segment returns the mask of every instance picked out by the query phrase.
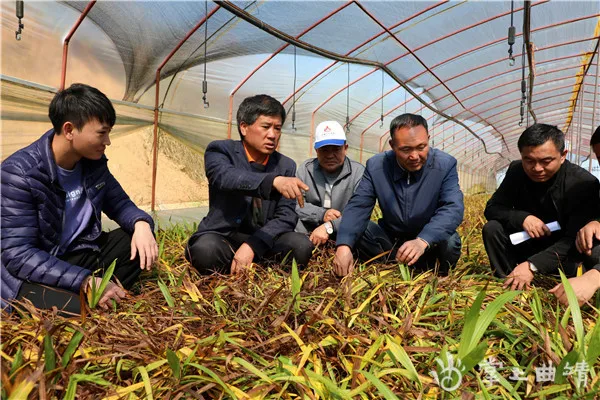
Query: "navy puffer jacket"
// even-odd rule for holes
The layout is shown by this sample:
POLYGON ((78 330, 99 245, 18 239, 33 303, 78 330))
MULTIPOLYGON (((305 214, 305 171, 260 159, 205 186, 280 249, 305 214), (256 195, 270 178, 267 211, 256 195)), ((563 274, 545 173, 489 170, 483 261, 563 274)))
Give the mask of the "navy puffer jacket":
MULTIPOLYGON (((8 302, 16 297, 23 281, 42 284, 79 293, 81 284, 91 271, 63 261, 56 257, 64 222, 65 193, 58 182, 57 169, 51 147, 54 130, 50 130, 32 144, 8 157, 1 165, 0 241, 1 263, 0 267, 1 277, 1 308, 8 307, 8 302)), ((147 221, 153 229, 153 220, 148 214, 137 208, 107 168, 107 160, 104 155, 100 160, 82 159, 82 177, 86 194, 92 202, 94 213, 88 225, 76 240, 69 247, 69 252, 84 249, 100 250, 95 242, 101 234, 101 211, 116 222, 128 233, 133 233, 136 221, 147 221)))

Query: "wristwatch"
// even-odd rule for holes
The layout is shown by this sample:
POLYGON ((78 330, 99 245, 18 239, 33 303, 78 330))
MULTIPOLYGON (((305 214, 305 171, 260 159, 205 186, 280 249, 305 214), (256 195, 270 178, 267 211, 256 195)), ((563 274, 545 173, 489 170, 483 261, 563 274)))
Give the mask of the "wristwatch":
POLYGON ((333 228, 333 224, 329 221, 324 224, 325 225, 326 233, 329 235, 333 234, 334 230, 333 228))

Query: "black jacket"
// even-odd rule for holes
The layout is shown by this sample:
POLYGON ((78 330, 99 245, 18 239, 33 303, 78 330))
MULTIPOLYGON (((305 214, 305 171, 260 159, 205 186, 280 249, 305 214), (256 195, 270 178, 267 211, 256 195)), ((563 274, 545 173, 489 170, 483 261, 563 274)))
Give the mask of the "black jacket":
MULTIPOLYGON (((548 273, 554 271, 561 265, 565 264, 568 253, 574 248, 576 234, 587 222, 598 217, 598 210, 600 210, 600 184, 596 178, 582 168, 565 160, 558 172, 555 180, 546 193, 547 199, 554 208, 556 218, 562 229, 555 233, 559 238, 554 244, 542 251, 532 256, 527 260, 532 263, 543 273, 548 273)), ((522 231, 525 218, 531 214, 540 218, 536 213, 538 209, 532 190, 532 182, 526 174, 520 161, 514 161, 510 166, 503 181, 498 189, 486 204, 485 215, 488 220, 498 220, 509 233, 522 231)))
POLYGON ((253 170, 246 156, 244 147, 241 141, 221 140, 210 142, 205 153, 205 168, 209 186, 209 213, 200 223, 197 231, 191 238, 210 232, 228 236, 238 231, 251 209, 253 197, 261 198, 264 218, 261 227, 254 232, 243 232, 252 234, 247 243, 258 257, 274 246, 274 239, 281 234, 294 231, 298 218, 295 210, 296 200, 286 199, 271 187, 276 176, 295 177, 296 165, 293 160, 277 152, 271 153, 264 172, 257 172, 253 170))

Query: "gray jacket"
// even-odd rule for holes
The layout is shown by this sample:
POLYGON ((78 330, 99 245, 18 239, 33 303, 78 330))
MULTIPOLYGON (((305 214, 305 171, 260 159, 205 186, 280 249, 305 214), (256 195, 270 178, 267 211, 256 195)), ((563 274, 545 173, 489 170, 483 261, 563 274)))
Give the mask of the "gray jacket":
MULTIPOLYGON (((303 181, 310 189, 304 193, 305 203, 303 209, 296 205, 296 211, 299 217, 299 222, 296 231, 302 231, 315 228, 319 225, 323 223, 323 218, 327 209, 322 206, 325 195, 325 190, 326 178, 320 166, 317 158, 312 158, 303 162, 297 171, 297 177, 303 181), (302 229, 302 224, 306 229, 302 229)), ((340 173, 333 185, 332 190, 331 208, 342 211, 350 199, 362 178, 365 167, 361 164, 346 157, 340 173)), ((342 218, 332 221, 335 233, 336 233, 342 218)))

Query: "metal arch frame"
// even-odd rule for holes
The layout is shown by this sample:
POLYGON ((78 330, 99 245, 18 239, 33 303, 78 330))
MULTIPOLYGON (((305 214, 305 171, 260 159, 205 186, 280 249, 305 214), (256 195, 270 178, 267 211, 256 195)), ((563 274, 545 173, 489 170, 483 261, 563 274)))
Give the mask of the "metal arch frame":
MULTIPOLYGON (((444 149, 451 155, 461 143, 464 137, 466 141, 467 134, 465 134, 462 136, 456 136, 456 134, 464 132, 463 128, 460 132, 455 132, 452 136, 456 144, 457 145, 452 144, 448 149, 444 149)), ((445 133, 452 127, 446 127, 437 135, 442 134, 444 138, 437 147, 441 146, 440 145, 448 142, 450 138, 445 133)), ((464 150, 470 151, 473 150, 477 142, 472 140, 470 137, 467 143, 469 143, 465 146, 464 150)), ((536 102, 546 100, 555 97, 563 96, 566 94, 559 94, 561 95, 552 96, 541 99, 536 99, 536 102)), ((383 137, 389 135, 389 129, 380 138, 380 144, 379 151, 382 151, 382 145, 381 141, 383 137)), ((559 102, 557 103, 553 103, 552 105, 562 104, 565 102, 559 102)), ((504 113, 509 110, 504 110, 498 113, 499 114, 504 113)), ((511 115, 503 120, 509 119, 513 117, 511 115)), ((477 122, 473 122, 470 126, 477 124, 477 122)), ((543 92, 549 92, 553 90, 550 89, 543 92)), ((434 134, 432 126, 432 136, 436 135, 434 134)), ((469 165, 467 161, 463 162, 467 165, 469 165)), ((548 107, 546 106, 539 108, 542 109, 548 107)), ((570 87, 570 85, 566 85, 565 87, 570 87)), ((590 94, 592 92, 584 92, 590 94)), ((428 120, 429 120, 433 117, 429 117, 428 120)), ((589 102, 591 100, 585 100, 589 102)), ((497 122, 504 121, 501 120, 497 122)), ((488 128, 486 127, 480 129, 488 128)))
MULTIPOLYGON (((504 56, 504 58, 499 59, 463 72, 448 79, 447 81, 452 80, 469 73, 506 60, 504 56)), ((399 88, 399 85, 387 92, 382 96, 380 96, 370 104, 364 108, 350 119, 351 122, 383 98, 399 88)), ((550 60, 545 60, 537 65, 548 63, 547 62, 578 57, 579 55, 573 55, 569 56, 560 57, 550 60)), ((465 101, 491 90, 492 89, 488 89, 476 93, 462 100, 465 101)), ((491 77, 492 78, 519 70, 514 68, 514 70, 502 72, 491 77)), ((563 44, 558 44, 539 49, 538 52, 548 49, 561 46, 563 44)), ((490 76, 475 82, 475 84, 490 80, 490 76)), ((443 110, 447 111, 451 107, 455 106, 459 103, 455 103, 443 110)), ((471 85, 458 89, 457 92, 469 87, 473 86, 473 83, 471 85)), ((511 83, 516 83, 521 79, 509 82, 511 83)), ((506 85, 505 84, 492 87, 495 88, 506 85)), ((408 82, 414 78, 414 77, 406 81, 408 82)), ((447 95, 439 99, 444 99, 447 95)), ((593 41, 594 38, 588 39, 593 41)), ((473 108, 478 105, 470 107, 473 108)), ((573 44, 569 42, 568 44, 573 44)))
MULTIPOLYGON (((536 28, 533 32, 541 30, 548 29, 570 23, 577 22, 586 19, 600 15, 600 14, 595 14, 592 16, 586 16, 573 19, 565 21, 536 28)), ((441 38, 442 40, 446 38, 465 31, 472 28, 472 27, 477 26, 503 16, 508 15, 505 13, 479 22, 468 27, 463 28, 457 31, 450 34, 446 35, 441 38)), ((506 39, 502 38, 488 43, 473 49, 468 52, 462 53, 464 55, 475 51, 487 46, 501 42, 506 39)), ((365 74, 349 85, 351 85, 365 78, 375 72, 377 70, 373 70, 365 74)), ((337 91, 324 102, 326 103, 338 94, 348 87, 348 84, 337 91)), ((410 53, 406 53, 385 63, 384 65, 389 65, 394 62, 405 56, 410 53)), ((433 43, 440 42, 437 39, 430 42, 415 49, 414 51, 417 51, 433 43)), ((407 84, 414 79, 419 76, 423 74, 428 72, 428 68, 415 76, 406 81, 407 84)), ((433 69, 440 65, 444 64, 455 57, 453 57, 437 64, 430 69, 433 69)), ((437 84, 432 87, 426 90, 424 93, 435 88, 439 86, 439 84, 437 84)), ((462 75, 458 75, 444 81, 446 82, 457 77, 462 75)), ((311 126, 311 136, 314 129, 314 122, 311 126)), ((548 1, 542 1, 544 2, 539 2, 533 5, 540 5, 548 1)), ((547 46, 545 49, 553 48, 558 46, 547 46)), ((373 104, 382 98, 379 97, 373 104)), ((498 132, 497 133, 502 137, 502 133, 498 132)), ((325 104, 321 104, 318 108, 320 108, 325 104)), ((306 83, 308 84, 314 77, 306 83)), ((442 99, 448 96, 448 95, 443 96, 442 99)), ((520 36, 523 34, 519 34, 516 36, 520 36)), ((320 73, 316 75, 317 77, 320 73)), ((328 69, 329 67, 325 68, 328 69)))
MULTIPOLYGON (((510 111, 512 109, 510 108, 504 109, 489 117, 492 118, 510 111)), ((538 99, 533 102, 546 100, 557 97, 561 96, 565 96, 565 93, 561 93, 561 94, 553 96, 546 97, 542 99, 538 99)), ((514 118, 513 114, 501 119, 495 122, 497 123, 502 123, 513 118, 514 118)), ((512 100, 497 106, 500 107, 509 104, 513 102, 512 100)), ((552 103, 552 105, 564 104, 566 102, 562 101, 560 102, 552 103)), ((454 134, 459 134, 464 132, 464 129, 460 130, 454 134)), ((546 105, 539 108, 539 109, 543 109, 550 105, 546 105)), ((504 125, 500 125, 501 128, 505 128, 507 124, 502 124, 504 125)), ((466 135, 464 135, 456 139, 461 139, 466 135)), ((512 135, 508 135, 510 140, 512 135)), ((477 130, 478 132, 483 128, 477 130)), ((476 124, 477 122, 472 123, 476 124)), ((547 92, 552 90, 548 90, 547 92)), ((487 111, 490 109, 486 110, 487 111)))
MULTIPOLYGON (((510 100, 505 102, 497 105, 495 105, 491 108, 481 111, 483 112, 487 112, 494 108, 496 108, 501 107, 514 102, 514 98, 510 100)), ((566 85, 564 86, 560 86, 562 87, 548 89, 538 93, 539 94, 541 94, 553 91, 567 87, 569 87, 572 85, 566 85)), ((505 109, 494 114, 489 116, 488 118, 493 118, 510 110, 510 107, 509 109, 505 109)), ((502 97, 506 95, 512 93, 508 92, 510 93, 505 93, 502 95, 497 97, 502 97)), ((555 71, 548 71, 548 73, 557 72, 555 71)), ((486 103, 484 102, 480 103, 478 104, 480 105, 486 103)), ((499 121, 494 121, 497 123, 503 121, 501 120, 499 121)), ((550 81, 546 81, 542 83, 546 83, 550 81)), ((545 98, 543 99, 539 99, 542 100, 547 99, 549 98, 545 98)), ((537 76, 541 76, 544 74, 541 74, 537 76)), ((560 95, 564 95, 566 94, 562 94, 560 95)), ((557 97, 559 96, 555 96, 553 97, 557 97)), ((459 115, 458 113, 457 116, 459 115)))
MULTIPOLYGON (((393 29, 423 14, 431 10, 449 2, 449 0, 443 0, 426 8, 422 10, 389 27, 389 29, 393 29)), ((307 86, 321 75, 327 71, 336 64, 339 62, 335 61, 316 74, 303 84, 294 92, 287 97, 282 103, 285 104, 296 94, 297 94, 307 86)), ((371 42, 375 39, 385 34, 385 31, 382 31, 368 39, 355 47, 345 54, 345 56, 348 56, 357 50, 371 42)))
MULTIPOLYGON (((240 81, 232 91, 229 97, 228 124, 227 122, 227 136, 229 140, 231 138, 231 134, 233 118, 233 99, 238 90, 259 70, 277 55, 287 48, 291 44, 286 43, 265 59, 240 81)), ((348 2, 339 7, 308 27, 294 38, 298 39, 322 23, 347 7, 354 3, 354 1, 348 1, 348 2)))
MULTIPOLYGON (((341 55, 309 44, 294 38, 287 34, 265 23, 238 7, 230 1, 214 1, 233 14, 260 29, 280 39, 303 49, 324 57, 340 61, 382 68, 389 76, 404 87, 406 91, 418 100, 422 104, 433 112, 447 119, 452 120, 468 129, 461 121, 457 120, 450 116, 441 112, 430 105, 422 99, 409 87, 391 70, 381 63, 363 59, 351 57, 346 57, 341 55)), ((480 138, 474 134, 481 142, 485 151, 488 152, 485 142, 480 138)), ((501 153, 496 153, 503 157, 505 156, 501 153)))
MULTIPOLYGON (((489 77, 483 78, 480 80, 458 89, 457 92, 485 81, 489 81, 499 76, 512 72, 513 71, 507 71, 489 77)), ((497 89, 499 87, 507 85, 507 83, 502 83, 482 91, 478 92, 462 100, 465 101, 474 98, 491 90, 497 89)), ((378 98, 358 113, 350 120, 352 122, 357 117, 367 110, 371 106, 393 91, 399 88, 398 86, 390 91, 389 92, 378 98)), ((539 64, 543 64, 558 60, 577 57, 577 55, 572 56, 558 57, 550 60, 546 60, 539 64)), ((454 79, 457 77, 489 65, 492 63, 488 63, 487 65, 477 67, 450 78, 448 80, 454 79)), ((565 44, 559 44, 550 46, 537 50, 540 51, 564 45, 572 44, 570 41, 565 44)), ((375 120, 368 128, 361 133, 361 136, 377 122, 379 120, 375 120)), ((452 107, 456 106, 457 102, 442 110, 445 112, 452 107)), ((517 79, 508 83, 509 84, 518 82, 521 80, 517 79)), ((472 109, 482 104, 483 102, 470 107, 472 109)), ((466 111, 465 109, 458 114, 455 115, 455 117, 466 111)), ((441 100, 447 96, 447 95, 439 99, 441 100)), ((389 112, 383 115, 388 116, 389 112)), ((423 92, 423 93, 427 93, 427 89, 423 92)), ((500 96, 500 97, 506 95, 506 93, 500 96)), ((594 38, 588 39, 593 41, 594 38)))
MULTIPOLYGON (((537 76, 541 76, 556 72, 562 71, 563 70, 577 68, 575 67, 570 67, 549 71, 545 71, 537 76)), ((497 85, 484 91, 478 92, 467 98, 467 99, 471 99, 490 90, 496 89, 501 85, 497 85)), ((361 133, 361 137, 369 129, 374 126, 378 119, 376 119, 361 133)), ((390 113, 403 105, 404 103, 393 108, 385 114, 386 117, 390 113)), ((479 82, 487 81, 491 79, 489 77, 481 79, 479 82)), ((457 91, 461 91, 465 88, 472 86, 474 84, 471 84, 464 87, 457 90, 457 91)), ((456 105, 456 103, 448 107, 443 110, 445 112, 450 108, 456 105)), ((454 116, 456 117, 466 111, 464 110, 454 116)), ((494 77, 505 74, 505 72, 500 73, 494 76, 494 77)), ((481 105, 483 103, 479 103, 471 108, 481 105)), ((553 61, 555 59, 545 61, 544 63, 553 61)), ((538 84, 544 84, 549 81, 541 82, 538 84)), ((502 85, 506 85, 508 83, 503 83, 502 85)), ((381 147, 381 138, 380 140, 380 149, 381 147)), ((464 132, 463 128, 460 132, 464 132)), ((521 79, 512 82, 517 82, 521 79)), ((491 116, 487 118, 494 118, 491 116)), ((485 110, 484 112, 489 110, 485 110)), ((382 137, 386 135, 384 134, 382 137)), ((507 150, 511 150, 507 148, 507 150)))
MULTIPOLYGON (((516 68, 510 71, 505 71, 489 76, 483 78, 479 80, 461 88, 455 91, 460 92, 466 88, 474 86, 479 84, 483 82, 488 82, 498 77, 518 70, 520 68, 516 68)), ((580 39, 576 40, 552 45, 538 50, 538 52, 544 50, 559 47, 591 40, 598 39, 598 37, 590 37, 592 38, 580 39)), ((483 67, 487 67, 491 64, 489 63, 485 65, 480 67, 476 67, 469 70, 456 75, 447 80, 452 80, 471 72, 475 71, 483 67)), ((467 98, 468 99, 478 96, 478 95, 489 91, 489 88, 480 92, 477 92, 473 95, 467 98)), ((438 86, 436 85, 432 87, 427 89, 426 88, 426 92, 434 89, 438 86)), ((445 99, 448 95, 443 95, 438 101, 445 99)), ((551 60, 547 60, 538 64, 546 63, 551 60)), ((561 58, 556 58, 554 60, 563 59, 561 58)), ((511 81, 514 83, 519 81, 515 81, 511 81)), ((455 103, 453 106, 457 105, 455 103)))
MULTIPOLYGON (((599 51, 600 45, 600 38, 598 38, 595 48, 592 52, 591 56, 587 64, 584 68, 584 72, 580 82, 583 82, 589 70, 593 64, 594 57, 595 53, 599 51)), ((573 113, 575 110, 577 103, 577 101, 581 84, 580 84, 576 91, 575 96, 575 101, 572 105, 572 110, 569 112, 568 121, 563 129, 563 132, 568 132, 572 122, 573 113)), ((596 65, 597 69, 599 63, 597 60, 596 65)))
POLYGON ((443 80, 438 77, 416 54, 415 51, 412 50, 405 44, 388 28, 377 18, 365 8, 362 4, 355 0, 355 4, 370 18, 379 26, 386 31, 387 34, 395 41, 407 50, 410 55, 417 60, 417 62, 423 66, 435 79, 439 81, 450 94, 462 105, 459 98, 455 94, 446 84, 443 80))
MULTIPOLYGON (((153 134, 153 151, 152 174, 151 197, 151 211, 155 212, 155 201, 157 169, 158 149, 158 124, 159 102, 160 78, 161 70, 172 57, 195 32, 213 15, 221 8, 218 5, 214 8, 198 22, 166 57, 156 70, 155 85, 155 104, 154 111, 153 134)), ((207 46, 207 42, 203 45, 207 46)))
MULTIPOLYGON (((539 107, 539 110, 546 109, 549 107, 560 105, 564 105, 564 101, 559 101, 561 102, 557 102, 543 106, 539 107)), ((561 110, 561 108, 555 108, 550 110, 546 111, 544 115, 547 115, 548 113, 561 110)), ((515 118, 511 115, 503 119, 498 121, 499 122, 503 122, 510 119, 515 118)), ((514 139, 515 135, 509 135, 508 142, 512 142, 514 139)), ((466 135, 464 135, 456 139, 457 141, 462 140, 462 138, 466 137, 466 135)), ((549 118, 544 120, 545 123, 550 122, 552 116, 549 118)), ((506 112, 510 110, 505 110, 498 114, 501 114, 506 112)), ((503 128, 507 126, 507 124, 505 124, 501 126, 503 127, 503 128)), ((456 133, 462 133, 464 130, 460 131, 456 133)), ((555 121, 559 119, 557 119, 552 119, 552 121, 555 121)), ((450 152, 450 148, 446 150, 446 151, 450 152)))
MULTIPOLYGON (((538 76, 541 76, 576 68, 579 68, 579 65, 570 67, 557 69, 548 71, 538 74, 538 76)), ((470 97, 471 98, 475 97, 479 95, 488 91, 497 89, 500 85, 496 85, 485 90, 486 91, 479 92, 470 97)), ((537 84, 546 84, 552 81, 543 81, 545 82, 540 82, 537 84)), ((519 81, 517 80, 502 84, 505 85, 519 81)), ((448 107, 443 111, 447 111, 450 108, 454 106, 454 105, 448 107)), ((499 113, 492 115, 487 118, 492 118, 499 113)), ((501 97, 505 95, 511 93, 509 92, 497 97, 501 97)), ((475 105, 478 106, 486 102, 482 102, 475 105)), ((498 106, 501 106, 511 102, 507 102, 502 104, 498 106)), ((461 113, 454 115, 457 116, 463 113, 464 111, 459 112, 461 113)), ((545 93, 550 90, 547 90, 539 93, 545 93)), ((490 110, 487 109, 481 112, 486 112, 490 110)), ((550 62, 553 60, 549 60, 546 62, 550 62)), ((574 76, 578 76, 577 74, 574 76)), ((503 111, 504 112, 507 110, 503 111)))
MULTIPOLYGON (((385 63, 386 66, 395 62, 409 54, 413 55, 426 69, 422 72, 406 81, 407 84, 418 76, 428 72, 432 74, 448 91, 450 95, 454 96, 459 104, 462 104, 455 94, 446 85, 443 80, 442 80, 431 70, 445 62, 439 63, 432 67, 428 67, 413 53, 447 38, 471 29, 474 27, 478 26, 510 14, 510 12, 505 12, 462 28, 456 31, 433 40, 412 50, 411 50, 401 42, 402 46, 406 48, 408 52, 396 57, 393 59, 385 63)), ((355 83, 367 77, 376 71, 376 69, 365 74, 350 84, 338 90, 313 111, 313 120, 314 118, 314 113, 330 100, 345 89, 355 83)), ((361 6, 359 5, 364 11, 390 34, 395 40, 399 41, 394 35, 361 6)), ((314 120, 311 124, 311 139, 314 131, 314 120)), ((326 70, 319 73, 305 84, 309 84, 317 76, 318 76, 326 70)), ((547 0, 536 3, 535 5, 543 4, 549 1, 547 0)), ((360 112, 350 120, 352 121, 363 112, 360 112)), ((371 104, 374 104, 383 97, 381 97, 371 104)), ((437 83, 433 88, 440 86, 437 83)), ((523 10, 520 8, 515 11, 523 10)), ((396 89, 403 86, 399 85, 396 89)), ((502 136, 502 134, 498 132, 498 134, 502 136)), ((301 87, 298 91, 302 89, 301 87)))
MULTIPOLYGON (((234 89, 230 95, 229 102, 228 127, 228 138, 231 138, 231 134, 233 115, 233 98, 235 94, 256 72, 278 54, 291 44, 287 43, 270 56, 268 57, 251 71, 234 89)), ((295 37, 297 40, 314 28, 344 9, 350 5, 357 3, 353 0, 352 0, 339 7, 325 16, 295 37)), ((447 3, 449 1, 445 0, 444 1, 437 3, 402 21, 394 25, 391 29, 392 29, 408 21, 413 18, 426 12, 440 5, 447 3)), ((358 49, 369 43, 376 38, 385 34, 385 30, 373 36, 366 41, 357 46, 344 55, 347 56, 358 49)), ((337 63, 339 61, 334 61, 325 69, 318 74, 320 75, 337 63)), ((281 103, 285 105, 292 96, 289 96, 281 103)), ((294 94, 298 93, 303 88, 307 85, 305 84, 300 87, 294 94)), ((309 155, 312 155, 312 147, 309 142, 309 155)), ((310 142, 312 142, 312 128, 311 131, 311 138, 310 142)), ((317 75, 310 80, 316 79, 317 75)))
MULTIPOLYGON (((350 86, 359 81, 371 75, 381 68, 374 68, 352 82, 336 91, 312 111, 311 116, 309 143, 309 156, 312 156, 312 142, 314 138, 314 134, 315 116, 316 112, 336 96, 350 86)), ((369 43, 376 38, 388 33, 390 29, 393 29, 415 18, 436 7, 446 3, 448 1, 443 1, 418 12, 387 28, 381 24, 378 25, 384 29, 381 32, 373 36, 364 42, 355 47, 346 54, 347 56, 369 43)), ((290 95, 289 95, 283 103, 284 104, 291 98, 315 79, 327 71, 337 63, 337 60, 319 72, 302 85, 302 86, 290 95)), ((386 66, 396 61, 399 57, 389 61, 384 64, 386 66)), ((358 6, 360 7, 356 1, 352 1, 358 6)), ((402 87, 402 85, 398 85, 397 88, 402 87)))
POLYGON ((68 33, 63 42, 63 49, 61 71, 61 80, 59 88, 61 91, 64 89, 66 80, 66 73, 68 54, 68 49, 69 43, 71 39, 81 24, 95 4, 97 0, 94 0, 89 2, 85 8, 81 13, 79 17, 71 29, 68 33))
MULTIPOLYGON (((534 32, 546 29, 550 29, 559 26, 598 16, 599 14, 593 14, 595 15, 581 17, 565 21, 536 28, 534 32)), ((447 82, 469 73, 486 67, 506 59, 500 59, 481 66, 476 67, 456 75, 445 80, 447 82)), ((553 48, 595 39, 597 37, 592 37, 592 38, 566 42, 547 46, 537 50, 540 51, 547 50, 553 48)), ((379 97, 353 117, 350 121, 352 121, 373 105, 389 94, 394 90, 400 89, 398 85, 396 88, 379 97)), ((500 39, 477 47, 461 54, 464 55, 469 54, 487 46, 498 43, 505 39, 500 39)), ((499 74, 481 79, 478 83, 485 81, 488 81, 492 78, 512 72, 512 71, 506 71, 499 74)), ((407 84, 428 71, 425 70, 407 80, 407 84)), ((376 71, 370 71, 350 84, 351 85, 375 72, 376 71)), ((455 57, 454 56, 446 60, 442 61, 431 68, 432 69, 444 64, 455 57)), ((349 86, 347 85, 340 89, 326 100, 326 102, 349 86)), ((423 93, 427 93, 440 85, 438 83, 430 88, 425 89, 423 93)), ((396 58, 385 63, 386 66, 402 57, 396 57, 396 58)), ((504 135, 494 128, 493 124, 488 124, 502 137, 504 135)), ((456 93, 464 89, 464 88, 473 86, 473 83, 455 91, 456 93)), ((449 94, 447 94, 438 99, 438 102, 449 96, 449 94)), ((463 106, 465 111, 469 111, 476 115, 476 113, 463 106)), ((517 71, 520 69, 516 67, 513 71, 517 71)), ((320 108, 325 104, 321 104, 318 108, 320 108)), ((459 103, 454 103, 453 106, 457 105, 459 103)), ((311 135, 313 128, 311 125, 311 135)), ((516 35, 520 36, 521 34, 516 35)))

